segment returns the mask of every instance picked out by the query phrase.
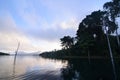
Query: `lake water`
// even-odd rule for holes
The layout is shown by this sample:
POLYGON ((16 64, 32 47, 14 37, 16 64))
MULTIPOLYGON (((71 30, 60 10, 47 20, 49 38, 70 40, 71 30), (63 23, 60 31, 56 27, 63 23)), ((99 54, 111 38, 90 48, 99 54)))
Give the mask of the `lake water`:
POLYGON ((0 80, 47 80, 51 79, 52 80, 61 80, 61 68, 65 67, 66 65, 67 67, 67 61, 63 60, 65 61, 61 60, 55 60, 45 59, 38 56, 17 56, 15 66, 14 63, 14 56, 0 56, 0 80), (52 79, 53 78, 55 79, 52 79))
MULTIPOLYGON (((114 77, 111 61, 108 59, 92 59, 89 61, 86 59, 77 59, 59 60, 47 59, 39 57, 40 56, 17 56, 15 64, 14 63, 14 56, 0 56, 0 80, 115 80, 115 76, 114 77)), ((115 67, 117 79, 116 80, 120 80, 120 60, 115 60, 115 67)))

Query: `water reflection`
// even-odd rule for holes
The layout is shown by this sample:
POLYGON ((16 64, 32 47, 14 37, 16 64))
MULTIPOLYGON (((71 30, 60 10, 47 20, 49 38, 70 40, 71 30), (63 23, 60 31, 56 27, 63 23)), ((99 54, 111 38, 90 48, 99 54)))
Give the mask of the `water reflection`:
POLYGON ((50 80, 48 79, 55 80, 62 80, 61 77, 60 69, 65 66, 67 65, 67 61, 57 60, 44 59, 40 57, 34 56, 18 56, 16 59, 16 61, 13 65, 14 57, 15 56, 7 56, 3 58, 3 57, 0 58, 0 62, 4 65, 0 66, 0 71, 3 71, 1 72, 0 73, 0 80, 37 80, 35 79, 40 80, 45 80, 43 79, 50 80), (56 79, 53 79, 54 78, 56 79))
MULTIPOLYGON (((115 80, 113 71, 112 70, 112 66, 110 60, 102 59, 93 59, 92 58, 91 63, 90 65, 88 60, 78 59, 73 59, 68 61, 69 63, 67 67, 66 68, 62 68, 61 73, 62 71, 62 75, 64 79, 65 80, 115 80)), ((117 80, 120 80, 120 65, 119 63, 120 61, 117 60, 116 62, 117 76, 117 80)))
MULTIPOLYGON (((0 71, 0 80, 114 80, 114 75, 112 70, 112 66, 110 60, 106 59, 91 59, 91 63, 89 65, 89 61, 86 59, 75 59, 61 60, 45 59, 40 57, 34 56, 19 56, 16 58, 16 62, 17 63, 13 64, 14 58, 14 56, 2 56, 4 57, 0 57, 0 64, 1 62, 0 71)), ((118 60, 116 60, 115 62, 117 73, 117 80, 120 80, 120 61, 118 60)))

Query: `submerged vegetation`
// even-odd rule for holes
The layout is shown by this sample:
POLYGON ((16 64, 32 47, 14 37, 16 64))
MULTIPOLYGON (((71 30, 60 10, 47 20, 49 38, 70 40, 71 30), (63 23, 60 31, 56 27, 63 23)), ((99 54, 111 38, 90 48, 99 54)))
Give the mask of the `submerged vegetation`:
POLYGON ((41 54, 40 55, 44 57, 53 58, 63 58, 67 57, 82 56, 99 56, 108 57, 109 55, 118 56, 120 52, 120 43, 119 38, 120 40, 120 35, 118 35, 118 31, 117 31, 119 26, 116 19, 117 18, 120 16, 120 0, 112 0, 112 1, 105 3, 103 7, 104 10, 102 11, 100 10, 92 12, 91 14, 86 16, 80 23, 78 29, 76 33, 76 37, 64 36, 64 37, 60 39, 61 43, 61 44, 63 48, 62 50, 47 52, 45 52, 41 54))

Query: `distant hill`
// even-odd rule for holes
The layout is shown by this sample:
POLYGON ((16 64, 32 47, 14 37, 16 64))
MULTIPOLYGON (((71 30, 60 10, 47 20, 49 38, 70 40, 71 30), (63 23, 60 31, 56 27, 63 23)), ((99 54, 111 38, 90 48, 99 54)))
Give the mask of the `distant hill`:
MULTIPOLYGON (((17 54, 17 56, 39 56, 39 53, 41 52, 37 52, 29 53, 23 51, 19 51, 17 54)), ((16 54, 11 54, 11 56, 14 56, 16 54)))
POLYGON ((11 54, 0 52, 0 55, 9 55, 11 54))

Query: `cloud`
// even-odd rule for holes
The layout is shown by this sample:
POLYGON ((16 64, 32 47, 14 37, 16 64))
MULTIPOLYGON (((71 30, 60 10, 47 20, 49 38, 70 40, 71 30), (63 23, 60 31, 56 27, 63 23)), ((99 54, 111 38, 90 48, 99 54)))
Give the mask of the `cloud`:
POLYGON ((62 48, 60 46, 60 44, 61 46, 60 41, 56 40, 58 41, 52 41, 40 39, 35 38, 31 38, 32 43, 33 41, 34 46, 39 47, 41 48, 39 49, 43 51, 41 52, 46 51, 51 51, 57 49, 57 50, 62 48))
POLYGON ((18 43, 19 40, 20 44, 20 50, 23 51, 34 51, 35 49, 36 48, 31 45, 29 40, 25 37, 21 35, 15 34, 10 34, 12 33, 9 34, 5 33, 7 34, 3 33, 5 34, 1 33, 0 34, 1 39, 0 44, 1 50, 10 51, 15 51, 17 47, 18 43))
MULTIPOLYGON (((0 44, 0 51, 6 51, 8 52, 15 51, 17 46, 18 42, 20 42, 20 50, 23 51, 31 52, 32 51, 49 51, 55 49, 59 49, 61 48, 59 44, 59 42, 51 42, 48 40, 44 39, 44 41, 41 37, 43 36, 38 36, 41 38, 35 37, 36 33, 34 36, 28 35, 20 30, 20 28, 19 30, 20 26, 18 26, 9 12, 4 12, 7 13, 1 16, 0 17, 0 35, 1 39, 0 44)), ((33 31, 35 30, 30 30, 33 31)))
POLYGON ((45 24, 41 25, 43 26, 38 27, 34 27, 30 29, 25 31, 25 34, 28 36, 39 39, 47 41, 51 41, 49 42, 54 41, 55 42, 61 40, 59 39, 66 35, 69 35, 73 37, 76 36, 76 32, 79 24, 79 21, 78 20, 74 18, 75 19, 71 19, 67 21, 58 22, 56 21, 50 24, 49 25, 49 27, 48 24, 49 23, 45 24), (46 27, 47 25, 48 27, 47 28, 43 28, 46 27))
POLYGON ((5 12, 7 13, 3 15, 5 16, 0 16, 0 35, 1 39, 0 44, 0 49, 3 50, 14 51, 15 50, 19 40, 21 43, 21 50, 33 50, 34 49, 32 45, 30 43, 29 39, 26 38, 19 29, 11 15, 10 16, 9 12, 5 12), (23 45, 24 43, 24 47, 23 45))
POLYGON ((26 51, 33 51, 38 50, 43 51, 47 50, 60 49, 60 41, 59 39, 66 35, 75 36, 79 24, 82 19, 91 12, 100 8, 102 8, 102 6, 104 2, 103 1, 99 1, 93 0, 93 1, 89 3, 88 0, 80 1, 82 0, 14 0, 6 2, 6 0, 0 9, 0 37, 2 37, 0 44, 0 49, 3 50, 15 51, 16 47, 19 40, 21 42, 21 46, 20 49, 26 51), (88 7, 89 5, 89 9, 88 7))
MULTIPOLYGON (((42 14, 43 16, 43 11, 39 10, 40 9, 38 8, 42 6, 35 6, 34 7, 36 0, 35 2, 23 0, 20 2, 16 2, 20 4, 16 4, 16 10, 18 14, 22 20, 23 21, 28 25, 26 26, 22 26, 22 29, 24 33, 28 36, 33 37, 38 39, 42 39, 48 41, 58 41, 59 39, 60 38, 64 36, 65 35, 73 35, 71 36, 75 35, 76 29, 77 29, 79 20, 77 20, 77 18, 72 15, 60 17, 46 18, 46 14, 51 14, 49 15, 50 17, 52 12, 46 13, 46 11, 44 10, 45 12, 43 17, 42 14), (50 21, 48 20, 49 18, 50 20, 50 21), (22 6, 20 5, 23 4, 22 6)), ((58 14, 58 16, 62 16, 62 14, 58 14)), ((45 10, 49 10, 49 8, 48 8, 45 10)), ((44 5, 42 5, 43 8, 44 5)), ((43 3, 38 3, 41 4, 43 3)), ((56 6, 57 8, 57 5, 56 6)))
POLYGON ((10 16, 9 12, 4 12, 4 15, 0 15, 0 32, 11 32, 12 34, 13 31, 17 31, 15 22, 14 21, 12 17, 13 16, 10 16))
POLYGON ((75 29, 75 31, 78 27, 78 25, 79 21, 75 18, 72 18, 68 21, 63 21, 60 25, 61 28, 66 29, 75 29))

